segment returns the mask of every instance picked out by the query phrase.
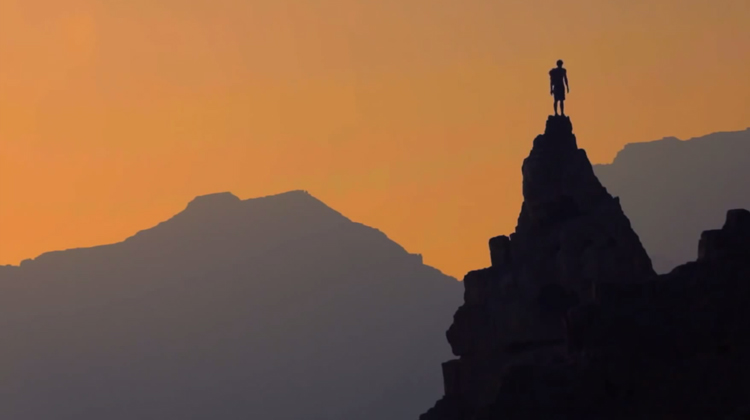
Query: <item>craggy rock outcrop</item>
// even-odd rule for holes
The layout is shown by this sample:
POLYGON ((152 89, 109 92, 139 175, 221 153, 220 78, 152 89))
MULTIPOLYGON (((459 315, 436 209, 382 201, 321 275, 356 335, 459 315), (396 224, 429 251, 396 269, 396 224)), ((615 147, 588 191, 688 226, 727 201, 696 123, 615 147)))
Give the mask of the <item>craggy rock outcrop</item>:
POLYGON ((461 358, 444 365, 446 395, 459 399, 472 410, 487 406, 497 398, 501 375, 509 360, 520 357, 541 356, 562 345, 564 337, 562 317, 571 306, 592 300, 592 287, 595 281, 618 282, 632 281, 654 275, 649 258, 620 208, 618 200, 607 193, 595 176, 584 150, 578 149, 570 120, 566 117, 550 117, 544 134, 536 138, 530 155, 523 163, 523 186, 524 202, 515 232, 509 237, 502 236, 491 239, 489 243, 492 264, 490 268, 469 272, 464 279, 465 301, 454 316, 454 322, 447 334, 454 353, 461 358))
POLYGON ((457 358, 443 364, 445 396, 420 420, 535 419, 622 419, 721 418, 743 412, 740 403, 747 397, 750 378, 750 353, 750 305, 742 305, 750 300, 750 212, 732 209, 722 230, 706 231, 701 238, 698 261, 684 265, 665 276, 655 276, 650 260, 617 201, 599 183, 583 150, 577 148, 568 117, 550 117, 544 134, 536 138, 531 155, 523 162, 524 201, 515 234, 490 239, 491 267, 466 274, 464 301, 446 335, 457 358))

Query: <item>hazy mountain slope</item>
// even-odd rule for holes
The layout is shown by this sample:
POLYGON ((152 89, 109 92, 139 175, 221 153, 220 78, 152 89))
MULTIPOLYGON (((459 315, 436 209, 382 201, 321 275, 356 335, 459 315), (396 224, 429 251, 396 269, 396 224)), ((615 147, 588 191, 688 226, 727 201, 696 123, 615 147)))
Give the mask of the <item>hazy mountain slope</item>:
POLYGON ((442 382, 435 366, 451 354, 443 334, 461 297, 460 283, 421 263, 421 257, 409 254, 379 231, 350 221, 304 192, 294 192, 243 201, 228 193, 195 198, 182 213, 119 244, 48 253, 34 260, 0 270, 0 330, 5 338, 0 354, 0 417, 19 419, 155 419, 414 419, 423 407, 441 393, 442 382))
POLYGON ((612 194, 620 197, 623 208, 650 255, 657 271, 665 272, 680 264, 694 259, 697 254, 695 239, 703 231, 722 224, 727 208, 750 208, 750 129, 742 131, 716 133, 684 141, 672 137, 653 142, 629 144, 617 155, 612 164, 594 166, 595 174, 612 194))

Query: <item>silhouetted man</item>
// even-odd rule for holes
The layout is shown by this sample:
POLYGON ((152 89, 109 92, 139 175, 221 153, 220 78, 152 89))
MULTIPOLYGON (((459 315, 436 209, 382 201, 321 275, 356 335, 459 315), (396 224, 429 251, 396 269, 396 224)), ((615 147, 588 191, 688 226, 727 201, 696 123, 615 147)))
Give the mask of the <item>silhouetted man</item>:
POLYGON ((563 60, 557 60, 557 67, 549 71, 551 94, 554 95, 554 107, 555 115, 558 116, 558 100, 560 103, 560 107, 561 113, 564 117, 564 104, 566 93, 566 89, 569 94, 569 87, 566 69, 563 66, 563 60))

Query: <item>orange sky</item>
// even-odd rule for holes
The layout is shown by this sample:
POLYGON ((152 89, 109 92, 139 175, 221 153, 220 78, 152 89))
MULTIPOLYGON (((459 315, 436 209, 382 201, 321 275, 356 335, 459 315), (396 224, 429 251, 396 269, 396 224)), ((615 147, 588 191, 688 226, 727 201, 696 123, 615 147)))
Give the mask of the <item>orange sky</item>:
POLYGON ((46 251, 117 242, 178 212, 196 195, 229 190, 243 199, 303 188, 355 221, 379 228, 411 252, 424 254, 425 262, 455 276, 489 265, 487 238, 513 231, 520 204, 520 165, 551 109, 547 72, 559 57, 565 60, 572 88, 567 104, 579 141, 594 162, 609 162, 624 144, 675 135, 681 138, 750 127, 750 0, 173 0, 0 0, 0 264, 15 264, 46 251))

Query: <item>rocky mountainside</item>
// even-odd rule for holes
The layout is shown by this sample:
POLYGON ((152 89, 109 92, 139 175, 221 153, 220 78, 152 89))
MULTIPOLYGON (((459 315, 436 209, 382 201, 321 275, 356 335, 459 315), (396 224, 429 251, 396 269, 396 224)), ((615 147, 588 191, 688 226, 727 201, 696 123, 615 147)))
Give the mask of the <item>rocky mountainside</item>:
POLYGON ((464 301, 446 335, 457 358, 442 364, 445 395, 420 420, 561 419, 726 419, 742 416, 750 393, 750 308, 746 303, 750 297, 750 211, 729 210, 723 229, 704 232, 697 247, 698 261, 679 267, 668 275, 658 276, 619 204, 598 181, 584 151, 577 148, 569 118, 549 117, 544 134, 535 138, 533 149, 523 165, 524 201, 516 230, 510 237, 499 236, 489 241, 492 266, 466 274, 464 301))
POLYGON ((620 197, 623 208, 653 261, 656 272, 667 272, 679 265, 695 258, 695 240, 702 231, 710 229, 722 223, 727 209, 736 208, 750 208, 750 185, 747 181, 750 177, 750 129, 741 131, 715 133, 682 141, 673 137, 651 142, 627 144, 610 165, 594 165, 594 172, 611 193, 620 197))
POLYGON ((228 192, 199 197, 173 218, 117 244, 43 254, 16 267, 0 267, 0 329, 4 338, 0 351, 0 418, 23 420, 52 419, 100 420, 231 419, 412 419, 441 394, 440 373, 433 368, 450 355, 449 345, 440 337, 460 299, 460 283, 428 266, 375 229, 351 221, 303 191, 294 192, 243 201, 228 192))

